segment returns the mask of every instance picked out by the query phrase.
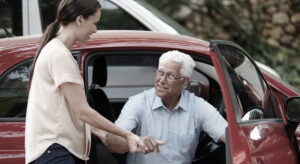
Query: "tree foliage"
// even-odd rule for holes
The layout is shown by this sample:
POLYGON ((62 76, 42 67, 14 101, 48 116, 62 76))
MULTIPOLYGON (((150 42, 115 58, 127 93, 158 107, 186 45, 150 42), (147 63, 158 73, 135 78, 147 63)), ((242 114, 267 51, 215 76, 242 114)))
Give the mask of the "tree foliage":
MULTIPOLYGON (((147 0, 147 1, 175 19, 180 7, 184 5, 191 8, 193 13, 197 13, 203 15, 205 14, 210 19, 214 26, 221 27, 229 36, 231 41, 238 43, 242 47, 256 60, 270 66, 278 72, 283 79, 294 85, 300 85, 300 65, 295 62, 291 62, 290 58, 297 56, 300 51, 300 48, 295 48, 279 46, 272 46, 267 42, 267 38, 263 38, 261 34, 264 29, 259 13, 266 9, 268 3, 267 1, 263 1, 255 5, 249 0, 227 0, 230 4, 224 5, 224 0, 199 0, 204 3, 197 3, 193 0, 186 1, 182 0, 147 0), (204 12, 197 7, 191 7, 194 5, 201 5, 206 7, 208 9, 204 12), (247 21, 241 21, 246 15, 242 13, 246 13, 247 21)), ((287 0, 290 4, 290 10, 296 11, 300 11, 300 1, 287 0)), ((212 27, 209 31, 205 31, 210 39, 216 38, 216 34, 214 32, 212 27)), ((299 25, 297 23, 296 28, 300 29, 299 25)), ((185 21, 190 21, 189 19, 185 21)))

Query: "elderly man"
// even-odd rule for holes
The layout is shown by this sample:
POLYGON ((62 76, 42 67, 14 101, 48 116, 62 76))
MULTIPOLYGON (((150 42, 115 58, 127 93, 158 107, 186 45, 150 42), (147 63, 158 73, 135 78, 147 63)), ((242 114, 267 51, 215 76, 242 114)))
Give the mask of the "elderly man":
MULTIPOLYGON (((155 88, 150 89, 134 96, 130 97, 128 101, 123 108, 121 113, 115 124, 120 127, 134 132, 138 135, 143 137, 147 144, 149 153, 155 150, 160 153, 136 154, 129 153, 127 159, 127 163, 145 164, 174 163, 191 163, 195 153, 198 142, 199 135, 203 131, 207 132, 217 143, 220 140, 225 143, 225 130, 227 123, 214 107, 207 102, 184 89, 190 80, 195 63, 189 55, 176 51, 170 51, 165 53, 160 57, 158 69, 156 73, 155 84, 155 88)), ((128 148, 125 139, 104 132, 98 135, 102 141, 110 151, 120 153, 128 152, 128 148)))

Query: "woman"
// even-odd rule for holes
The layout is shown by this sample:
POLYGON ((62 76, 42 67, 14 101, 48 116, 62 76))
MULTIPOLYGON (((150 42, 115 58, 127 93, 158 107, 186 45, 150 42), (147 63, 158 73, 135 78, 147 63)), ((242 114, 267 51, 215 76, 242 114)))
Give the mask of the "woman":
POLYGON ((26 163, 81 163, 88 159, 90 147, 90 125, 94 127, 92 131, 97 134, 97 129, 101 129, 115 134, 124 137, 127 141, 129 147, 132 152, 141 152, 145 153, 148 149, 141 138, 128 131, 119 128, 107 120, 91 108, 88 104, 86 100, 83 83, 78 66, 71 54, 70 50, 76 41, 87 43, 89 36, 97 31, 96 25, 100 18, 101 12, 100 10, 101 6, 97 0, 62 0, 59 5, 56 20, 48 26, 42 38, 40 46, 33 62, 28 86, 29 94, 26 118, 25 143, 26 159, 26 163))

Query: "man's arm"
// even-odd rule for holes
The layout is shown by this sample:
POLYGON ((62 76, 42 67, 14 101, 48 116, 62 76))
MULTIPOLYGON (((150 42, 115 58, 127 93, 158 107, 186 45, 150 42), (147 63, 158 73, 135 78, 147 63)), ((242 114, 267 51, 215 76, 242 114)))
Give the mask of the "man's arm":
POLYGON ((203 100, 198 100, 200 101, 196 101, 196 102, 200 103, 195 105, 197 106, 201 106, 203 107, 199 109, 199 113, 201 113, 199 119, 202 124, 201 124, 204 131, 207 132, 210 137, 216 142, 221 141, 225 143, 226 143, 226 139, 225 130, 228 125, 227 121, 223 118, 217 110, 212 105, 207 102, 203 102, 203 100))
POLYGON ((73 83, 67 82, 60 85, 60 89, 61 89, 63 93, 71 107, 74 112, 79 119, 99 129, 105 130, 120 136, 127 140, 127 142, 131 152, 141 152, 146 153, 149 149, 145 143, 143 143, 142 139, 129 131, 120 128, 111 122, 91 108, 88 104, 86 98, 85 93, 83 89, 80 85, 73 83))
POLYGON ((98 137, 110 152, 114 152, 116 153, 123 154, 129 151, 128 145, 126 140, 122 137, 120 137, 116 135, 109 133, 105 131, 100 130, 93 127, 91 127, 91 130, 94 135, 98 137))
MULTIPOLYGON (((110 152, 114 152, 116 153, 123 154, 129 151, 129 148, 126 140, 123 138, 119 136, 109 133, 105 131, 100 130, 93 127, 91 127, 92 133, 99 138, 106 147, 110 152)), ((158 153, 160 153, 159 146, 164 145, 164 142, 157 140, 156 140, 151 136, 144 136, 146 137, 141 137, 142 141, 146 144, 149 149, 144 153, 146 154, 155 151, 158 153)))
MULTIPOLYGON (((129 99, 124 106, 116 122, 115 123, 120 127, 129 131, 136 128, 140 123, 139 120, 139 116, 143 110, 141 109, 144 109, 143 103, 143 99, 140 94, 129 98, 129 99)), ((121 153, 121 154, 129 151, 129 149, 127 141, 123 139, 123 138, 109 132, 104 129, 101 130, 96 128, 92 128, 92 133, 98 137, 107 148, 108 150, 112 152, 121 153)), ((159 150, 158 146, 164 144, 163 142, 156 140, 151 136, 148 136, 144 137, 139 137, 148 149, 144 152, 145 154, 154 151, 159 152, 159 150)))

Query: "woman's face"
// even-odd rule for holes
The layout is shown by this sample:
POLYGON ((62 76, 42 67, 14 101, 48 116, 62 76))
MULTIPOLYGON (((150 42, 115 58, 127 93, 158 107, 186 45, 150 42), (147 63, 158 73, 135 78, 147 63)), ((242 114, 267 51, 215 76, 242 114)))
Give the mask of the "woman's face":
POLYGON ((97 32, 97 24, 100 20, 101 12, 99 8, 93 15, 91 15, 87 18, 86 19, 82 17, 81 21, 81 25, 79 26, 79 30, 81 30, 77 32, 78 36, 78 41, 79 41, 83 43, 87 43, 87 42, 92 34, 97 32))

